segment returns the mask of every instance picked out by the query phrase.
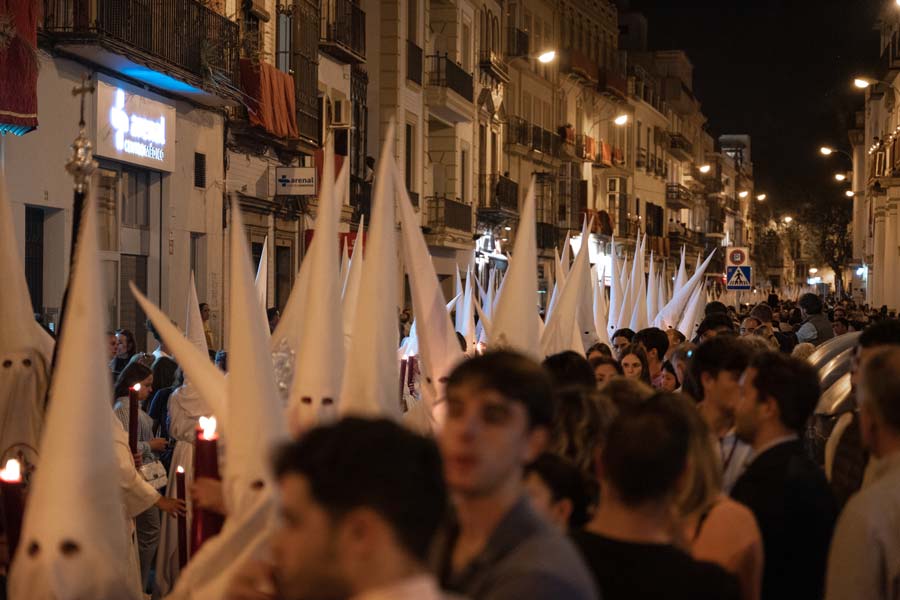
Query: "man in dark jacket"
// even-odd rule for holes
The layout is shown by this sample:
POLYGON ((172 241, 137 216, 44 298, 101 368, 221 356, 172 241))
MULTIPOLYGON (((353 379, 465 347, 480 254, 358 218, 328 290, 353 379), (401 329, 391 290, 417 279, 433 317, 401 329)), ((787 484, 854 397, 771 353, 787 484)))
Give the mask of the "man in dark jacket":
POLYGON ((803 320, 800 328, 797 332, 797 337, 800 343, 808 342, 817 346, 834 337, 834 332, 831 323, 823 313, 823 303, 817 294, 807 293, 801 296, 798 302, 803 320))
POLYGON ((762 533, 765 561, 762 585, 762 599, 821 599, 829 546, 837 513, 836 504, 823 473, 805 454, 800 434, 818 401, 820 390, 816 371, 804 361, 774 351, 756 356, 740 379, 741 390, 735 413, 737 435, 753 447, 754 457, 732 490, 732 497, 752 509, 762 533))

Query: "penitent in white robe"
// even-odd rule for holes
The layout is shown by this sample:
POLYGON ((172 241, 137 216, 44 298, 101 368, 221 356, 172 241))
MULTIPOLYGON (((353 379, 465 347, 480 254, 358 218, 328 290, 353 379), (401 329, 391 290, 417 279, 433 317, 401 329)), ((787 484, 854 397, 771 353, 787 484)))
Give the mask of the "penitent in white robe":
MULTIPOLYGON (((173 451, 166 495, 174 498, 176 494, 176 468, 181 465, 185 472, 185 481, 187 509, 187 529, 191 531, 191 513, 190 488, 194 478, 194 442, 200 417, 212 415, 212 411, 199 395, 195 387, 186 383, 173 392, 168 402, 169 424, 169 436, 177 441, 173 451)), ((169 593, 174 587, 180 572, 178 553, 178 542, 177 519, 163 519, 160 532, 160 542, 157 552, 156 575, 156 592, 163 596, 169 593)), ((219 455, 222 456, 221 438, 219 444, 219 455)))
POLYGON ((45 401, 49 383, 47 372, 47 366, 44 355, 38 349, 19 349, 21 350, 0 351, 0 464, 4 464, 9 458, 17 458, 25 469, 30 471, 38 461, 37 451, 44 418, 45 401))
POLYGON ((134 461, 128 442, 128 435, 115 413, 110 411, 112 422, 115 455, 122 498, 125 521, 132 547, 128 557, 128 566, 129 578, 136 589, 143 595, 140 566, 134 521, 137 516, 156 504, 160 497, 159 493, 147 482, 135 467, 134 461))

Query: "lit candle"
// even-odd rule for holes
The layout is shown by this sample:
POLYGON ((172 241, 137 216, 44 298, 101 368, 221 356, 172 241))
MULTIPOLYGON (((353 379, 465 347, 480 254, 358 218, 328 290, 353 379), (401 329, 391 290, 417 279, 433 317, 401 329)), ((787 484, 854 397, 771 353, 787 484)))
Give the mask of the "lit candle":
MULTIPOLYGON (((187 520, 186 515, 179 515, 177 523, 178 527, 178 559, 180 569, 184 569, 187 563, 187 520)), ((186 497, 185 472, 183 467, 179 465, 176 470, 176 497, 178 500, 185 501, 186 497)))
POLYGON ((0 490, 2 497, 4 520, 7 541, 9 561, 12 562, 19 541, 24 507, 24 484, 21 472, 21 466, 18 460, 11 458, 0 472, 0 490))
POLYGON ((139 403, 138 394, 141 388, 141 384, 137 383, 129 389, 129 420, 128 424, 129 444, 132 455, 137 454, 138 450, 137 446, 138 442, 138 426, 139 418, 138 413, 139 403))
MULTIPOLYGON (((195 479, 203 477, 220 480, 218 466, 216 421, 214 417, 201 417, 194 446, 194 475, 195 479)), ((222 515, 194 506, 193 511, 191 538, 191 555, 195 554, 202 545, 208 538, 218 534, 222 527, 224 519, 222 515)))

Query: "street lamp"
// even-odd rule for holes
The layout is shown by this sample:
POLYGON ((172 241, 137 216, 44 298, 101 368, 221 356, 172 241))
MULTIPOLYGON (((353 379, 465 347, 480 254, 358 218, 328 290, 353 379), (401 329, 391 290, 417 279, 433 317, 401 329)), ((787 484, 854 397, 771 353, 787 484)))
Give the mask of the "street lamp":
POLYGON ((556 50, 548 50, 538 55, 538 61, 545 64, 552 62, 556 57, 556 50))
POLYGON ((784 223, 786 224, 790 224, 793 220, 794 219, 790 216, 785 216, 783 219, 784 223))
POLYGON ((845 192, 845 196, 849 198, 853 198, 855 196, 855 192, 854 192, 851 190, 846 190, 845 192))
POLYGON ((812 275, 816 275, 814 274, 818 273, 818 269, 815 267, 811 267, 809 270, 809 274, 812 275))
MULTIPOLYGON (((861 90, 869 87, 877 83, 885 83, 888 85, 892 85, 888 83, 881 80, 863 76, 858 76, 853 79, 853 84, 856 88, 861 90)), ((898 0, 898 4, 900 4, 900 0, 898 0)))
POLYGON ((834 176, 835 180, 841 182, 845 181, 847 177, 844 173, 836 173, 834 176))
POLYGON ((749 191, 745 190, 739 192, 738 196, 743 199, 744 198, 748 197, 749 193, 749 191))
POLYGON ((836 148, 828 146, 821 146, 819 149, 820 154, 827 157, 835 153, 842 154, 848 158, 852 161, 853 159, 851 155, 847 152, 843 150, 836 148))
POLYGON ((761 193, 756 196, 756 199, 759 201, 764 201, 767 199, 767 195, 765 193, 761 193))
POLYGON ((699 172, 703 174, 709 173, 712 167, 708 164, 704 164, 699 167, 699 172))
POLYGON ((618 115, 613 121, 615 125, 620 126, 621 126, 625 125, 628 121, 628 115, 623 113, 623 114, 618 115))

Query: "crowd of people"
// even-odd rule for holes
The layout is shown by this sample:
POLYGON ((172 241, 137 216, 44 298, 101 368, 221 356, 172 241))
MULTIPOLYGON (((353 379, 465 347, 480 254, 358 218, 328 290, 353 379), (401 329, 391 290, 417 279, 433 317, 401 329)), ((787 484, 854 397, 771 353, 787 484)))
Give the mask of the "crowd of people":
MULTIPOLYGON (((900 322, 879 314, 861 324, 856 307, 842 302, 826 309, 820 297, 807 293, 796 303, 776 301, 738 309, 710 302, 695 339, 686 341, 675 329, 617 330, 610 336, 612 347, 597 343, 583 355, 570 351, 548 357, 540 364, 511 351, 489 349, 460 363, 446 382, 446 420, 432 440, 388 421, 349 418, 317 428, 279 450, 272 464, 279 481, 283 517, 267 562, 247 562, 229 585, 229 600, 324 598, 441 598, 445 592, 471 598, 742 598, 896 598, 900 533, 893 516, 900 511, 900 387, 895 374, 900 365, 900 322), (861 328, 853 368, 855 404, 842 430, 854 429, 827 473, 807 437, 808 425, 821 394, 818 374, 805 360, 804 344, 816 345, 861 328)), ((194 425, 198 415, 183 416, 183 402, 168 404, 183 378, 163 342, 153 354, 134 353, 134 337, 123 329, 109 338, 110 368, 116 378, 116 415, 128 430, 127 389, 142 383, 137 465, 169 464, 175 444, 191 445, 193 428, 178 436, 172 421, 194 425)), ((147 496, 135 518, 143 583, 148 594, 156 589, 161 521, 186 509, 161 489, 147 496)), ((192 498, 200 507, 227 514, 218 483, 200 478, 193 483, 192 498)))

